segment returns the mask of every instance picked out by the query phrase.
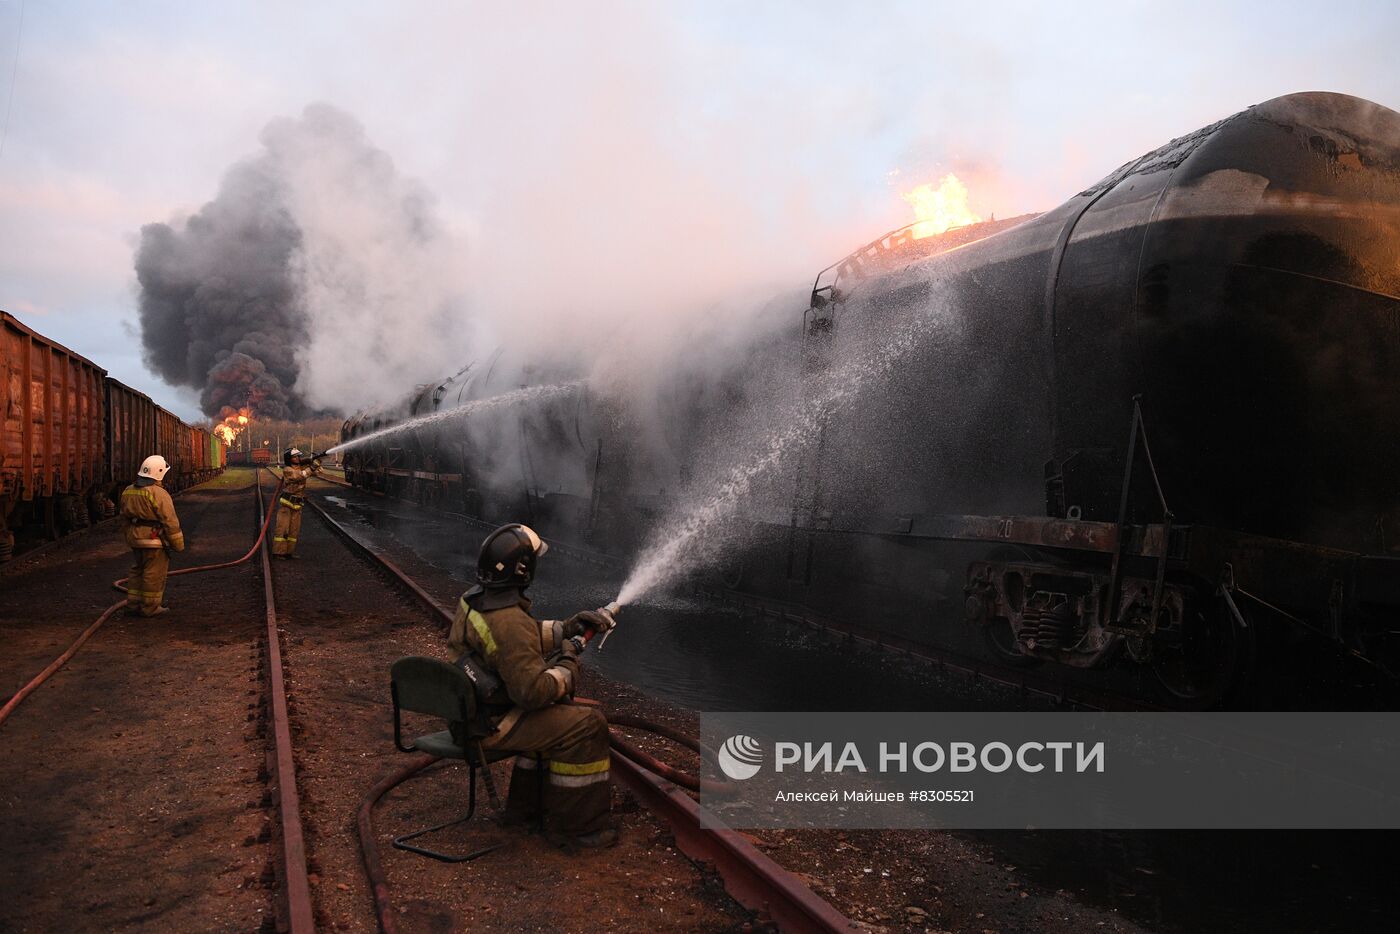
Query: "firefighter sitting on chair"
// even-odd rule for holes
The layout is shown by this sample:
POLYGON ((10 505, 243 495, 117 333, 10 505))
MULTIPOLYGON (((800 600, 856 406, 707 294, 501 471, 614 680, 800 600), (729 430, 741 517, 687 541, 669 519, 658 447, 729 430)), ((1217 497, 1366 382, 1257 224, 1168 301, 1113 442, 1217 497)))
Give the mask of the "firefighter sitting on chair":
POLYGON ((599 708, 572 704, 584 631, 606 632, 616 624, 606 611, 582 611, 564 622, 533 619, 525 589, 532 581, 537 560, 549 547, 527 525, 509 524, 491 533, 480 548, 476 585, 462 596, 449 636, 449 648, 458 663, 490 674, 477 683, 495 682, 480 699, 497 730, 482 743, 485 750, 516 752, 503 821, 520 824, 540 815, 550 841, 565 846, 602 847, 615 843, 618 835, 610 820, 611 798, 608 724, 599 708), (537 801, 544 813, 536 815, 537 801))
POLYGON ((301 518, 307 480, 315 474, 321 473, 321 467, 318 460, 310 459, 294 446, 283 454, 282 485, 277 507, 272 545, 272 556, 289 559, 296 557, 295 550, 301 524, 301 518))

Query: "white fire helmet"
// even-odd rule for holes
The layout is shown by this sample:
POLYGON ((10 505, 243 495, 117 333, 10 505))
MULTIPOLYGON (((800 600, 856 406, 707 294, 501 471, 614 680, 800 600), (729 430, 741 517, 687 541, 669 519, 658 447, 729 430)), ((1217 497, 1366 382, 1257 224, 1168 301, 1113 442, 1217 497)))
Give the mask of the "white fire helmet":
POLYGON ((169 466, 164 458, 159 455, 151 455, 144 460, 139 471, 139 477, 148 477, 159 482, 169 470, 169 466))

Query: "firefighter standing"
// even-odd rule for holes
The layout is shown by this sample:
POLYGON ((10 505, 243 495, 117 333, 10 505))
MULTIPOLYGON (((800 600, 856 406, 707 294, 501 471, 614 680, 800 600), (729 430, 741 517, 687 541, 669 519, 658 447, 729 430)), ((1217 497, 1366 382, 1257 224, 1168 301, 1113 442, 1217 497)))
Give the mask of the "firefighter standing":
POLYGON ((272 542, 272 557, 293 558, 301 525, 301 512, 303 507, 307 480, 314 474, 322 473, 319 461, 306 458, 300 450, 294 447, 283 454, 282 484, 272 542))
POLYGON ((162 605, 164 588, 169 567, 169 551, 184 551, 184 539, 171 496, 160 483, 170 467, 161 455, 152 455, 144 460, 134 483, 122 492, 120 514, 126 540, 133 553, 133 565, 127 581, 127 613, 150 617, 168 612, 168 608, 162 605))
POLYGON ((610 846, 618 838, 610 819, 611 798, 608 724, 599 709, 572 704, 584 631, 608 631, 615 623, 605 611, 584 611, 565 621, 538 621, 529 614, 531 600, 523 593, 532 580, 537 559, 548 547, 531 528, 515 523, 493 531, 483 543, 478 560, 477 585, 462 596, 449 636, 449 647, 460 665, 468 663, 495 676, 500 682, 481 699, 497 730, 483 742, 484 749, 516 752, 504 817, 507 822, 530 821, 541 801, 546 830, 553 842, 588 847, 610 846))

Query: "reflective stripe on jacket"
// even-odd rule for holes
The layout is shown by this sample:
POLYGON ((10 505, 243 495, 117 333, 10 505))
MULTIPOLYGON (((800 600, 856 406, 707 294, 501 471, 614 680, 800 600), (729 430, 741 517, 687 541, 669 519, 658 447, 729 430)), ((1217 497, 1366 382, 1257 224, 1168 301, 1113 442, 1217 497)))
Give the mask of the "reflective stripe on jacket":
POLYGON ((489 699, 495 702, 514 704, 526 710, 539 709, 573 695, 578 665, 573 659, 546 658, 544 630, 553 623, 541 624, 528 613, 529 600, 519 595, 507 602, 498 596, 475 589, 461 598, 449 635, 449 647, 455 658, 469 651, 477 662, 497 675, 503 683, 507 697, 489 699))

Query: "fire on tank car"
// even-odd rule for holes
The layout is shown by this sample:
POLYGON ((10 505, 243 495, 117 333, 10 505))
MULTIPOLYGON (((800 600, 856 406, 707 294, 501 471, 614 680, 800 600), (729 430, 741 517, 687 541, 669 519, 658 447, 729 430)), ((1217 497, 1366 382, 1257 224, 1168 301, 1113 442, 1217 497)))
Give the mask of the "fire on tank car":
MULTIPOLYGON (((1263 638, 1312 639, 1391 674, 1396 671, 1400 509, 1394 477, 1400 444, 1400 114, 1344 95, 1303 92, 1254 106, 1147 153, 1045 214, 962 228, 934 238, 884 237, 824 271, 797 329, 758 344, 716 393, 680 377, 657 401, 667 457, 646 461, 625 428, 587 389, 534 411, 502 416, 491 430, 527 436, 530 459, 485 470, 481 429, 348 451, 347 475, 361 485, 435 501, 494 522, 520 517, 560 540, 583 540, 627 558, 683 480, 705 463, 702 423, 731 406, 733 392, 759 393, 764 372, 785 355, 801 360, 805 379, 819 380, 861 347, 921 315, 946 315, 948 336, 913 348, 879 388, 825 418, 820 439, 789 467, 782 506, 760 516, 750 555, 723 568, 724 586, 896 639, 990 652, 1006 664, 1050 663, 1094 677, 1147 678, 1169 702, 1194 707, 1219 702, 1242 684, 1263 638)), ((420 393, 404 410, 358 416, 346 423, 344 436, 493 390, 492 362, 420 393)))

